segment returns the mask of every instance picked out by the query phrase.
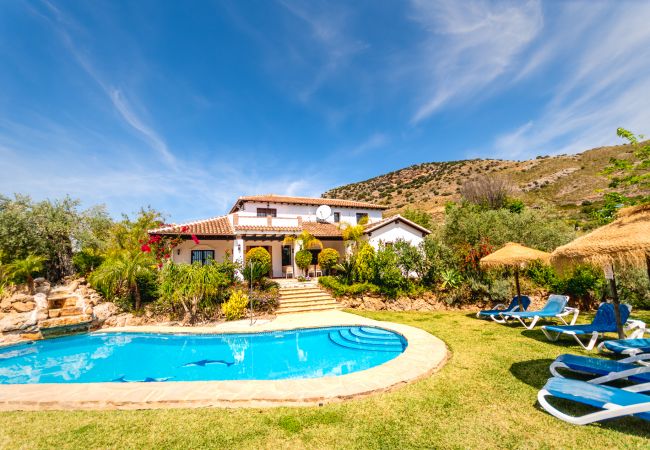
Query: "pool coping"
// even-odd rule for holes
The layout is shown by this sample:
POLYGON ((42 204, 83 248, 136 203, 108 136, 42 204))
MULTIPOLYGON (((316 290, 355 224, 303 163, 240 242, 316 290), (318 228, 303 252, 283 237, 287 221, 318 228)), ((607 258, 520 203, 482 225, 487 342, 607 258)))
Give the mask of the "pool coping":
POLYGON ((377 321, 341 311, 327 311, 315 313, 302 313, 280 316, 276 320, 251 326, 245 321, 208 327, 136 326, 102 329, 97 332, 124 332, 214 334, 265 332, 336 326, 376 326, 399 333, 409 342, 405 351, 394 359, 375 367, 345 375, 306 379, 195 381, 163 382, 43 384, 0 385, 0 411, 23 410, 88 410, 231 407, 314 406, 388 391, 428 376, 442 368, 450 355, 443 341, 421 329, 397 323, 377 321))

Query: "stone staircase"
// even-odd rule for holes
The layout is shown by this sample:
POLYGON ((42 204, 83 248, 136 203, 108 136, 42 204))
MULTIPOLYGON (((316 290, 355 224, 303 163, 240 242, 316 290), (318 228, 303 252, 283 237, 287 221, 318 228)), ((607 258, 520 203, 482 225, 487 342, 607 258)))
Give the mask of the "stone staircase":
POLYGON ((44 337, 50 337, 80 331, 87 331, 92 321, 91 311, 86 310, 82 300, 78 295, 63 292, 56 293, 47 299, 48 305, 48 315, 47 319, 39 321, 39 326, 41 333, 44 337))
POLYGON ((321 289, 315 284, 297 283, 295 284, 287 284, 281 285, 279 290, 280 296, 279 305, 276 310, 276 314, 283 314, 292 313, 321 311, 337 309, 340 307, 339 303, 328 293, 321 289))

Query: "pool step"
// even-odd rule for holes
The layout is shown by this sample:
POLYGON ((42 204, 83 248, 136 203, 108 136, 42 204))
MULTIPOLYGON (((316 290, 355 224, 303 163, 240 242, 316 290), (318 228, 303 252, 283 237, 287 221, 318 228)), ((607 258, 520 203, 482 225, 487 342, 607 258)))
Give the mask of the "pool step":
POLYGON ((276 314, 281 314, 302 312, 317 311, 336 309, 339 307, 339 303, 325 291, 321 290, 318 286, 309 285, 304 287, 296 286, 281 286, 279 292, 280 296, 279 305, 276 310, 276 314))
POLYGON ((404 349, 404 344, 402 340, 399 336, 389 332, 376 333, 372 332, 364 331, 364 327, 354 327, 349 329, 345 328, 329 332, 329 339, 337 345, 356 350, 373 351, 402 352, 404 349))

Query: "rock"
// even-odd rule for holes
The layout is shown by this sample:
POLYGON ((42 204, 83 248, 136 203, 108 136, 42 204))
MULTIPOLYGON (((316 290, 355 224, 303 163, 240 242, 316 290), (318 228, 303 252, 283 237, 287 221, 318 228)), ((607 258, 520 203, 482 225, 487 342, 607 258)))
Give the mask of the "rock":
POLYGON ((44 282, 35 286, 35 291, 38 295, 38 293, 47 294, 51 291, 51 286, 49 282, 44 282))
POLYGON ((419 311, 434 311, 435 309, 433 305, 425 300, 426 299, 418 298, 413 301, 411 306, 412 310, 419 311))
POLYGON ((50 309, 48 313, 48 317, 51 318, 55 318, 60 316, 61 310, 59 309, 50 309))
POLYGON ((20 293, 14 293, 9 299, 11 303, 24 302, 28 302, 33 301, 33 296, 20 293))
POLYGON ((93 311, 93 308, 89 306, 85 308, 84 313, 84 314, 88 315, 92 315, 93 311))
POLYGON ((134 316, 130 314, 126 318, 124 326, 139 326, 144 324, 146 320, 142 317, 138 316, 134 316))
POLYGON ((4 298, 0 303, 0 310, 4 310, 7 311, 11 310, 11 303, 10 298, 4 298))
POLYGON ((4 333, 19 330, 24 330, 34 326, 36 323, 37 315, 30 312, 24 313, 18 313, 10 314, 4 317, 0 321, 0 332, 4 333))
POLYGON ((48 303, 46 294, 42 293, 37 293, 37 294, 33 296, 33 299, 36 304, 36 308, 39 310, 45 310, 47 309, 49 305, 48 303))
POLYGON ((367 296, 363 296, 363 309, 372 310, 385 310, 386 306, 383 301, 379 298, 367 296))
POLYGON ((73 292, 79 287, 79 282, 80 281, 77 280, 73 281, 69 284, 68 284, 67 288, 66 288, 68 292, 72 293, 73 292))
POLYGON ((93 310, 94 321, 99 327, 110 318, 117 315, 119 310, 117 306, 113 303, 109 302, 105 302, 96 306, 93 310))
POLYGON ((15 302, 12 304, 12 308, 18 312, 22 313, 25 312, 32 311, 36 306, 35 302, 31 301, 27 302, 15 302))
POLYGON ((43 277, 36 277, 38 278, 34 278, 34 280, 33 280, 36 285, 46 282, 45 278, 43 277))

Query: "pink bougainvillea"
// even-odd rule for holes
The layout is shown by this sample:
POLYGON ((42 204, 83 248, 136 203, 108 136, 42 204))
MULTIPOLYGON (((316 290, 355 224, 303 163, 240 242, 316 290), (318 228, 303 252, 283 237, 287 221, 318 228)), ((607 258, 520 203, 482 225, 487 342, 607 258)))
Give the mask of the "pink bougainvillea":
MULTIPOLYGON (((141 251, 153 254, 158 262, 158 267, 162 267, 164 260, 169 260, 171 257, 173 249, 183 242, 182 234, 189 231, 189 226, 182 226, 178 234, 172 235, 151 234, 146 242, 144 240, 140 240, 141 246, 141 251)), ((191 239, 195 244, 199 244, 200 242, 196 235, 192 234, 191 239)), ((158 224, 162 227, 170 227, 174 225, 158 224)))

